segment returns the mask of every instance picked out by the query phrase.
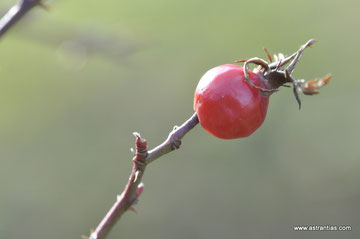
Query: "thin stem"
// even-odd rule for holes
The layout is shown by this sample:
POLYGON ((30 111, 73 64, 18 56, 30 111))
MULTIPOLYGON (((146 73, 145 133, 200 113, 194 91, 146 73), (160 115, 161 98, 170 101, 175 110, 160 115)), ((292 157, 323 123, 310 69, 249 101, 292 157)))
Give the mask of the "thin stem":
POLYGON ((179 127, 175 126, 173 131, 169 134, 168 138, 161 144, 153 149, 149 151, 148 155, 145 159, 145 160, 147 164, 152 162, 158 158, 170 152, 175 149, 178 149, 181 143, 181 139, 183 138, 186 133, 196 126, 199 122, 196 112, 190 118, 179 127))
POLYGON ((34 7, 38 5, 42 7, 41 0, 22 0, 17 3, 17 4, 10 8, 8 12, 0 19, 0 38, 20 19, 30 10, 34 7))
POLYGON ((91 234, 90 239, 101 239, 105 238, 115 224, 126 211, 136 202, 137 198, 136 192, 138 187, 140 184, 146 165, 138 165, 135 162, 130 175, 129 181, 124 190, 122 194, 118 196, 117 200, 102 220, 94 232, 91 234))
MULTIPOLYGON (((161 144, 148 152, 144 151, 140 152, 137 149, 136 155, 133 159, 134 163, 128 183, 123 192, 102 220, 94 232, 91 234, 89 239, 103 239, 107 236, 111 229, 125 212, 129 209, 131 209, 133 204, 137 201, 140 193, 138 193, 141 180, 147 165, 156 159, 180 147, 181 140, 185 135, 187 133, 196 126, 200 122, 195 112, 190 118, 179 127, 175 126, 173 130, 170 133, 167 139, 161 144)), ((138 140, 146 141, 136 134, 138 140)))

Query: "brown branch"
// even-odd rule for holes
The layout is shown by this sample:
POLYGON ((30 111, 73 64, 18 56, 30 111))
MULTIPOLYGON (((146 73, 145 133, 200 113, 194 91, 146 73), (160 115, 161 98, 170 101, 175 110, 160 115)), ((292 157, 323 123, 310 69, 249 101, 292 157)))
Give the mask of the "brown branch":
POLYGON ((46 8, 46 6, 42 4, 41 0, 22 0, 17 3, 17 4, 10 8, 8 12, 0 19, 0 38, 17 22, 30 10, 34 7, 36 6, 40 6, 44 8, 46 8))
POLYGON ((142 138, 139 133, 133 133, 136 137, 136 153, 133 159, 134 164, 130 176, 129 180, 122 194, 118 196, 117 200, 105 216, 96 229, 90 236, 90 239, 104 239, 118 220, 119 220, 123 213, 132 208, 132 205, 136 202, 142 191, 143 187, 141 181, 144 172, 147 165, 162 156, 180 147, 181 141, 185 134, 195 127, 200 122, 195 112, 190 118, 179 127, 175 126, 174 128, 165 141, 161 144, 148 152, 146 146, 146 140, 142 138))

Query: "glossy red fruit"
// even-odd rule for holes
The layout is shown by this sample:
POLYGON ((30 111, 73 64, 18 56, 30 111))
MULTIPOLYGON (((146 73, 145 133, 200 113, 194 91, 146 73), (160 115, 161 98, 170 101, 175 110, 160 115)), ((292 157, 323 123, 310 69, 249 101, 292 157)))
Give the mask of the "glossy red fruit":
MULTIPOLYGON (((261 91, 253 87, 245 80, 243 67, 238 65, 228 64, 224 64, 216 67, 206 72, 199 82, 196 89, 194 97, 194 109, 198 116, 200 123, 205 130, 217 137, 224 139, 232 139, 246 137, 250 135, 260 127, 266 116, 269 100, 269 96, 264 95, 261 91)), ((249 71, 249 78, 256 86, 263 87, 261 80, 261 76, 249 71)))

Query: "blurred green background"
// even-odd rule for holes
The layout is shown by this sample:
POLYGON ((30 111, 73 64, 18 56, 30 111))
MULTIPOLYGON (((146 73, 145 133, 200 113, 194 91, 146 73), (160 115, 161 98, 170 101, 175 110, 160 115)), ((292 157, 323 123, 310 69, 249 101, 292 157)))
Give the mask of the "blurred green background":
MULTIPOLYGON (((147 139, 150 147, 154 147, 164 140, 174 125, 179 125, 192 115, 192 96, 198 81, 207 70, 217 65, 257 56, 265 59, 263 47, 267 47, 270 52, 290 54, 310 38, 318 39, 319 43, 307 50, 294 73, 295 77, 309 80, 332 72, 334 80, 315 97, 302 96, 303 108, 299 111, 291 90, 285 88, 271 98, 267 118, 261 128, 248 138, 228 141, 215 138, 198 126, 185 136, 181 149, 163 157, 149 166, 144 177, 145 189, 137 206, 138 213, 127 212, 109 235, 108 239, 123 238, 201 238, 360 238, 360 197, 359 96, 358 61, 360 50, 359 13, 360 2, 355 0, 333 1, 326 0, 312 1, 273 1, 137 0, 109 1, 73 0, 52 1, 50 13, 36 8, 0 40, 0 239, 79 238, 95 228, 126 184, 132 165, 130 148, 135 146, 132 131, 138 131, 147 139), (294 225, 352 225, 352 232, 294 232, 294 225)), ((2 0, 0 6, 4 13, 15 1, 2 0)))

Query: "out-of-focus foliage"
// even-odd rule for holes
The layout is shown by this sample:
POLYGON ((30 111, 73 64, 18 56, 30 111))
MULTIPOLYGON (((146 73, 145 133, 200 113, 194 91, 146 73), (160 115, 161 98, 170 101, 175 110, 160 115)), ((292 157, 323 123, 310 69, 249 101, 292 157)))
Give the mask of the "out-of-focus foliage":
MULTIPOLYGON (((359 238, 360 205, 359 100, 358 57, 360 50, 359 13, 360 2, 354 0, 336 1, 273 1, 137 0, 112 1, 76 0, 53 1, 50 14, 37 8, 0 40, 0 238, 9 239, 27 238, 42 239, 78 238, 97 225, 123 188, 130 173, 133 142, 132 131, 139 131, 149 142, 150 147, 160 143, 176 123, 180 124, 192 114, 192 98, 195 87, 201 75, 214 66, 256 56, 266 58, 262 48, 267 47, 270 52, 290 54, 310 38, 318 39, 319 43, 307 50, 294 73, 296 77, 309 80, 332 72, 334 80, 316 96, 302 96, 303 106, 300 112, 291 91, 285 88, 272 97, 267 118, 261 128, 249 138, 228 141, 215 138, 198 126, 185 137, 181 149, 162 158, 148 167, 145 177, 145 189, 137 206, 138 214, 128 212, 112 231, 108 239, 123 238, 131 239, 146 238, 277 238, 359 238), (293 225, 352 225, 352 232, 293 232, 293 225)), ((1 1, 1 7, 8 8, 14 1, 1 1)))

